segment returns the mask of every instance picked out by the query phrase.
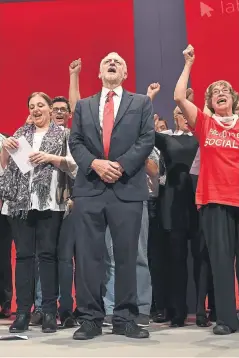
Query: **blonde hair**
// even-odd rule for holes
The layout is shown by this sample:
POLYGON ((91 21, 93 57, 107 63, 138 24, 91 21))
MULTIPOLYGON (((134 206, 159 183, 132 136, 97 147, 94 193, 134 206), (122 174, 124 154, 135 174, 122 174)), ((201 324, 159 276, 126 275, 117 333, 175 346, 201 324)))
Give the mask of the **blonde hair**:
POLYGON ((233 103, 232 106, 232 112, 234 113, 238 103, 239 98, 238 94, 233 88, 231 84, 227 81, 223 80, 218 80, 220 81, 216 81, 211 84, 210 84, 205 93, 205 100, 207 104, 208 109, 213 113, 215 113, 215 112, 212 106, 212 102, 213 90, 216 86, 223 86, 228 88, 229 89, 232 96, 233 103))

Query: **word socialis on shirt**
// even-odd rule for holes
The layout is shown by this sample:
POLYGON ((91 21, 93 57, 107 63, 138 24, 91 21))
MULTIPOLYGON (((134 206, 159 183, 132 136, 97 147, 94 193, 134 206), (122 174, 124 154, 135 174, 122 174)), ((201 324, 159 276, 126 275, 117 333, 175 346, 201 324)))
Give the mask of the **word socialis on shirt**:
POLYGON ((204 146, 209 146, 226 147, 230 148, 239 149, 239 131, 238 133, 232 132, 227 131, 229 130, 225 130, 221 132, 217 132, 219 131, 212 129, 209 131, 210 137, 207 137, 205 141, 204 146))

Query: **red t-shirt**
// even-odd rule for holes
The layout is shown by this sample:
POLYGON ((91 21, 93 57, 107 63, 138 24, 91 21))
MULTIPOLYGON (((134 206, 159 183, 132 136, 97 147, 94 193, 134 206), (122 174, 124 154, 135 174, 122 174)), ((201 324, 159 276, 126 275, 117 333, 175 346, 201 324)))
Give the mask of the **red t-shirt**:
POLYGON ((235 206, 239 206, 239 120, 237 120, 233 128, 229 129, 226 124, 220 124, 213 118, 203 113, 198 109, 196 126, 193 132, 199 141, 200 147, 200 171, 197 188, 196 197, 196 204, 201 205, 205 205, 209 203, 214 203, 235 206))

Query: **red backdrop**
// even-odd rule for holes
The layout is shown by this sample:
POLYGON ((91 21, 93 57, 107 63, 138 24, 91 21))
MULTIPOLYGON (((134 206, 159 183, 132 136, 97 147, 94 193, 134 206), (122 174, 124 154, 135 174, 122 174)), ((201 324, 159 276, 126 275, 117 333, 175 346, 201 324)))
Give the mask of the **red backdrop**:
POLYGON ((192 74, 192 86, 196 91, 196 101, 199 106, 203 108, 204 93, 209 84, 214 81, 224 79, 229 81, 238 92, 239 90, 239 4, 239 0, 208 0, 203 1, 197 0, 185 0, 186 18, 186 22, 188 38, 188 42, 192 44, 195 48, 196 59, 192 74), (208 15, 203 13, 209 8, 213 9, 208 15))
MULTIPOLYGON (((71 61, 81 57, 83 64, 80 79, 80 85, 82 97, 86 97, 98 91, 102 87, 98 77, 99 61, 108 53, 114 51, 118 52, 127 61, 129 76, 124 86, 131 91, 135 91, 133 0, 64 0, 66 1, 35 2, 0 4, 0 40, 1 48, 0 65, 0 85, 2 98, 0 131, 11 134, 25 121, 28 114, 27 104, 27 96, 34 91, 43 91, 52 96, 63 95, 68 96, 69 76, 68 68, 71 61)), ((14 273, 15 257, 15 250, 12 259, 14 273)), ((15 292, 12 307, 15 312, 15 292)))
POLYGON ((68 72, 68 67, 71 61, 81 57, 83 62, 83 66, 80 83, 82 96, 86 97, 98 91, 101 85, 98 76, 99 61, 109 52, 116 51, 127 60, 129 77, 125 85, 128 89, 135 91, 134 52, 133 0, 63 0, 65 1, 33 2, 0 4, 0 38, 1 50, 0 63, 1 93, 4 99, 1 111, 1 130, 10 134, 25 121, 28 112, 26 102, 29 94, 34 91, 43 91, 52 96, 63 95, 68 96, 69 77, 68 72))

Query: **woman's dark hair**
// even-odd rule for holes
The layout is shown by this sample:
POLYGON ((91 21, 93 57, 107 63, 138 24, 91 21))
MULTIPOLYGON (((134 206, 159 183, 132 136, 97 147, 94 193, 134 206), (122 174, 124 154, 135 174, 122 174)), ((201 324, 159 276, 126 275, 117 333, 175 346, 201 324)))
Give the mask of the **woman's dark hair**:
POLYGON ((28 97, 27 104, 29 108, 29 106, 30 100, 34 97, 38 95, 42 97, 47 103, 50 106, 48 107, 52 107, 52 100, 48 95, 43 92, 34 92, 28 97))

